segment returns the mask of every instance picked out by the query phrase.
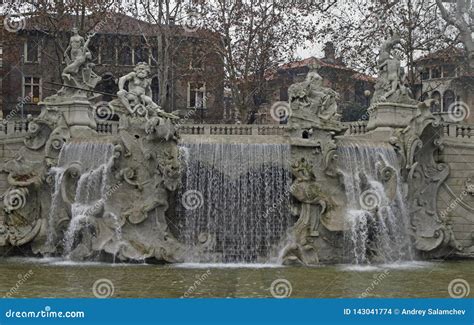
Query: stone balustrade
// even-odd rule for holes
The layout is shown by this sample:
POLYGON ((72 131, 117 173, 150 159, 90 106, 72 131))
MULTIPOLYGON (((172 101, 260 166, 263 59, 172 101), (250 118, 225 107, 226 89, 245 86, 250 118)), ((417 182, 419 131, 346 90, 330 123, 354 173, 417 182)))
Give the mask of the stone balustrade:
POLYGON ((15 136, 15 135, 20 136, 26 134, 28 130, 28 122, 26 121, 21 121, 17 120, 17 121, 0 122, 0 137, 15 136))
POLYGON ((469 139, 474 136, 474 125, 464 124, 444 123, 443 126, 443 134, 445 137, 449 137, 462 138, 469 139))
POLYGON ((357 121, 353 122, 344 122, 343 125, 348 128, 345 135, 358 135, 365 134, 367 131, 367 126, 368 122, 366 121, 357 121))
MULTIPOLYGON (((275 124, 265 125, 225 124, 183 124, 178 126, 179 133, 185 135, 198 135, 235 136, 241 135, 246 136, 283 136, 287 134, 288 130, 288 125, 281 125, 275 124)), ((445 137, 466 139, 474 138, 474 125, 466 124, 443 122, 443 134, 445 137)), ((28 131, 28 122, 16 120, 0 123, 0 139, 3 138, 26 135, 28 131)), ((347 136, 364 135, 367 131, 367 121, 356 121, 354 122, 346 122, 342 123, 347 130, 345 134, 347 136)), ((118 121, 108 121, 98 120, 96 131, 101 135, 112 135, 118 133, 118 121)))
POLYGON ((203 124, 201 125, 183 125, 179 126, 179 133, 187 135, 227 135, 231 136, 234 135, 243 135, 247 136, 252 135, 258 136, 279 135, 286 135, 288 126, 286 125, 243 125, 219 124, 213 125, 203 124))

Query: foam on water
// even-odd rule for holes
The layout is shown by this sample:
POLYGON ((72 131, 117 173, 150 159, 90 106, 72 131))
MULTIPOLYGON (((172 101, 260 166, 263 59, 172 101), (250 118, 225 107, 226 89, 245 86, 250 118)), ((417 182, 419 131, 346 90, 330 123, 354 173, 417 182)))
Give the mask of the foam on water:
POLYGON ((261 268, 285 268, 281 264, 253 263, 183 263, 179 264, 176 264, 172 267, 181 268, 195 269, 224 268, 234 268, 238 269, 247 268, 256 268, 254 269, 261 268))
POLYGON ((373 265, 368 264, 364 265, 356 264, 343 264, 335 266, 340 270, 344 271, 361 272, 370 272, 383 271, 388 269, 395 270, 406 270, 427 269, 427 268, 431 269, 436 266, 436 262, 420 261, 408 261, 404 262, 400 262, 381 264, 371 264, 373 265))

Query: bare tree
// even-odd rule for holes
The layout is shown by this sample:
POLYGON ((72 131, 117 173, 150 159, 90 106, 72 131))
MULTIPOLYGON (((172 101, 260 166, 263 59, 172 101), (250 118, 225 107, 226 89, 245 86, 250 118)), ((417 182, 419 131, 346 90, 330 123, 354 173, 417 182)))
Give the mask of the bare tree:
POLYGON ((112 0, 96 2, 91 0, 75 1, 56 0, 52 1, 44 0, 37 0, 25 4, 18 1, 14 1, 7 3, 5 9, 6 13, 10 13, 21 14, 29 25, 28 28, 39 36, 37 40, 40 51, 43 58, 50 58, 51 60, 60 63, 55 66, 57 70, 57 75, 61 76, 64 48, 67 41, 65 32, 73 25, 77 27, 82 34, 90 32, 102 21, 106 15, 116 9, 116 1, 112 0), (54 52, 50 52, 48 47, 42 42, 53 42, 54 46, 54 52))
POLYGON ((424 52, 431 52, 446 46, 448 39, 445 23, 440 19, 436 4, 433 0, 400 0, 396 1, 378 0, 355 0, 355 1, 340 3, 325 15, 325 22, 320 32, 339 46, 341 56, 351 65, 370 73, 376 73, 376 57, 381 43, 392 33, 397 33, 401 38, 401 43, 399 49, 399 56, 407 62, 409 80, 413 83, 415 79, 414 62, 417 56, 424 52))
POLYGON ((177 53, 180 47, 175 41, 177 40, 175 33, 176 29, 172 27, 181 15, 184 8, 184 1, 178 0, 174 1, 170 0, 159 0, 155 1, 143 0, 138 0, 129 6, 136 18, 142 19, 155 25, 156 33, 156 43, 152 44, 152 40, 148 39, 144 33, 143 36, 148 47, 157 47, 157 52, 155 56, 151 52, 151 57, 153 61, 157 66, 159 82, 159 92, 160 94, 159 105, 165 108, 169 106, 167 93, 172 85, 172 59, 177 53))
POLYGON ((453 26, 459 31, 459 38, 464 45, 469 64, 470 69, 474 70, 474 43, 473 39, 474 25, 474 9, 471 0, 456 0, 453 12, 450 12, 445 6, 442 0, 436 0, 436 3, 441 12, 442 17, 446 21, 448 25, 453 26))
POLYGON ((315 18, 317 13, 328 10, 337 1, 276 1, 254 0, 213 0, 195 7, 200 10, 204 27, 216 32, 217 37, 212 45, 215 50, 221 57, 224 64, 226 75, 226 85, 231 91, 238 118, 251 122, 265 91, 266 79, 266 74, 269 70, 274 69, 282 62, 291 59, 297 47, 305 42, 314 40, 317 36, 316 29, 318 22, 315 18))

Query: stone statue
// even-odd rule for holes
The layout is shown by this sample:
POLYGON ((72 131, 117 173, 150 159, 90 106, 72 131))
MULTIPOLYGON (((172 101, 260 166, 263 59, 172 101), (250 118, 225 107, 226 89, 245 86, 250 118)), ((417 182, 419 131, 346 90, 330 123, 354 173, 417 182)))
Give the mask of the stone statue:
POLYGON ((135 66, 134 71, 124 76, 119 79, 119 90, 117 94, 121 103, 127 110, 130 115, 135 116, 133 115, 145 116, 148 118, 152 116, 157 115, 168 118, 175 119, 179 118, 171 114, 169 114, 161 110, 160 106, 153 102, 152 97, 150 72, 150 68, 148 64, 143 62, 140 62, 135 66), (128 81, 128 90, 125 89, 125 85, 128 81))
POLYGON ((312 265, 320 263, 315 242, 320 235, 319 230, 322 218, 326 213, 334 207, 334 202, 325 194, 316 181, 312 166, 303 158, 291 165, 295 179, 290 188, 291 193, 296 202, 293 213, 298 216, 298 220, 292 228, 291 233, 290 244, 284 249, 283 258, 283 264, 287 265, 294 264, 312 265))
POLYGON ((319 126, 322 124, 330 124, 339 120, 337 112, 337 101, 339 97, 338 93, 331 89, 323 86, 323 80, 316 70, 316 66, 313 66, 307 76, 305 81, 291 85, 288 89, 291 112, 290 123, 296 124, 302 127, 319 126))
POLYGON ((416 101, 412 99, 411 91, 405 86, 405 75, 404 70, 401 66, 400 58, 392 53, 396 45, 400 43, 400 35, 394 34, 381 45, 377 68, 379 72, 379 77, 375 86, 375 92, 371 103, 382 102, 397 102, 409 104, 416 104, 416 101))
POLYGON ((88 91, 93 90, 96 85, 101 78, 91 70, 95 66, 92 62, 92 55, 88 47, 92 38, 96 35, 94 33, 88 36, 86 40, 79 34, 78 30, 75 26, 72 30, 73 34, 70 39, 70 41, 64 53, 64 58, 66 65, 62 73, 62 77, 64 86, 57 94, 44 101, 58 101, 61 97, 78 96, 86 97, 88 91))

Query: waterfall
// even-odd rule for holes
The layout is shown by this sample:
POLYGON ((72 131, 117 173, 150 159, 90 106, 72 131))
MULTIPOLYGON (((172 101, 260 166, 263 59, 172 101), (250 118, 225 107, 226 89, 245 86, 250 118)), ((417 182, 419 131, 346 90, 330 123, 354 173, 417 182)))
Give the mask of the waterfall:
POLYGON ((76 233, 82 228, 84 223, 88 223, 88 218, 92 217, 101 211, 107 195, 107 191, 109 186, 109 163, 113 154, 113 145, 109 143, 78 142, 65 144, 61 150, 58 160, 58 166, 50 170, 54 176, 55 180, 49 215, 49 224, 50 230, 48 234, 48 244, 53 244, 55 240, 54 235, 53 226, 59 212, 64 203, 61 192, 61 187, 65 177, 65 173, 68 167, 72 163, 77 163, 81 166, 82 172, 78 180, 74 195, 74 201, 71 205, 71 219, 64 236, 64 251, 65 255, 69 254, 73 247, 76 233))
POLYGON ((289 201, 289 189, 291 181, 288 165, 291 148, 287 145, 261 144, 202 144, 184 144, 181 148, 185 171, 183 177, 183 185, 177 197, 177 210, 179 218, 178 230, 181 241, 192 248, 187 257, 187 262, 269 262, 273 256, 277 257, 274 247, 285 234, 290 224, 289 201))
POLYGON ((350 230, 345 235, 345 253, 352 262, 359 264, 374 262, 387 263, 413 259, 413 252, 409 230, 409 218, 407 209, 405 204, 404 187, 400 174, 400 168, 396 154, 391 145, 359 141, 343 141, 338 148, 340 167, 343 177, 347 202, 347 208, 345 219, 350 230))

